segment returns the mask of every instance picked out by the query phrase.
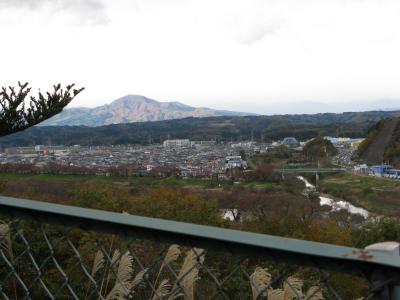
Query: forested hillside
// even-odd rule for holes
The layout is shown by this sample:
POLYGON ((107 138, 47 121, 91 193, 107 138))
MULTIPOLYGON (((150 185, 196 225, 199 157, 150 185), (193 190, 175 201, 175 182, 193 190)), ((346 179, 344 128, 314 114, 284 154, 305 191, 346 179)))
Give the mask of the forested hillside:
POLYGON ((345 136, 350 137, 361 137, 366 136, 369 129, 381 119, 400 116, 400 111, 373 111, 369 112, 362 112, 335 114, 331 113, 308 115, 247 116, 241 117, 224 116, 224 117, 191 118, 152 122, 142 122, 94 127, 78 126, 54 126, 34 127, 28 130, 0 139, 1 146, 23 146, 39 144, 51 145, 71 145, 78 144, 85 145, 118 144, 126 144, 133 143, 146 144, 150 142, 160 142, 168 138, 189 138, 193 140, 207 140, 214 139, 219 141, 248 140, 253 136, 255 140, 267 141, 280 139, 286 136, 293 136, 301 140, 313 138, 318 135, 345 136))
POLYGON ((400 164, 400 118, 389 118, 391 119, 382 120, 375 124, 369 131, 366 140, 359 146, 358 153, 359 157, 370 164, 379 164, 384 161, 393 164, 400 164))

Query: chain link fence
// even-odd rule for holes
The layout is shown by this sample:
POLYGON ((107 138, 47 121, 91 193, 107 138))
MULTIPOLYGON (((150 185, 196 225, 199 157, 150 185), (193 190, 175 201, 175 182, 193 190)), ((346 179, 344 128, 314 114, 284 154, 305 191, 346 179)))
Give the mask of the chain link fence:
POLYGON ((298 299, 390 299, 393 287, 399 280, 399 258, 360 250, 210 227, 51 204, 0 197, 0 294, 3 299, 200 299, 271 299, 275 300, 298 299))

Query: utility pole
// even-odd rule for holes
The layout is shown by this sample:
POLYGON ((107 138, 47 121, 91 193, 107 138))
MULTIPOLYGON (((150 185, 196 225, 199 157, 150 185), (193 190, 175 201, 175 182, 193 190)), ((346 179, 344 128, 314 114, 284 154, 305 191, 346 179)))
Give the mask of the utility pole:
POLYGON ((316 183, 315 187, 316 185, 316 190, 318 189, 318 185, 319 175, 318 170, 320 167, 320 162, 318 158, 317 165, 317 170, 315 178, 316 178, 316 183))

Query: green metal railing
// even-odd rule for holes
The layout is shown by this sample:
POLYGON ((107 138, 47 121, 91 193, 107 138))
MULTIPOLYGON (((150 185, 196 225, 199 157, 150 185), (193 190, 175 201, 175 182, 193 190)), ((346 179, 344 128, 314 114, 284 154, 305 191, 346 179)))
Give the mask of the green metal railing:
POLYGON ((346 172, 346 169, 344 168, 279 168, 274 170, 276 171, 274 172, 285 173, 335 173, 346 172))
POLYGON ((386 299, 395 298, 394 291, 400 280, 400 257, 358 249, 226 229, 62 205, 5 197, 0 197, 0 214, 4 222, 0 224, 0 295, 5 299, 231 299, 386 299))

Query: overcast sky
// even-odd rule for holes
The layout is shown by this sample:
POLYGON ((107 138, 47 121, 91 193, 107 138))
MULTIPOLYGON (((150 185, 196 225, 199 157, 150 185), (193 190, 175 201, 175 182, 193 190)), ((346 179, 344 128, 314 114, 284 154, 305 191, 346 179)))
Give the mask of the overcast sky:
POLYGON ((180 101, 189 105, 264 113, 288 113, 400 107, 400 1, 370 0, 259 0, 69 0, 0 0, 1 72, 0 85, 15 84, 18 80, 29 81, 34 88, 46 89, 54 83, 76 83, 87 88, 74 102, 74 106, 96 106, 107 103, 126 94, 139 94, 162 101, 180 101))

